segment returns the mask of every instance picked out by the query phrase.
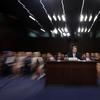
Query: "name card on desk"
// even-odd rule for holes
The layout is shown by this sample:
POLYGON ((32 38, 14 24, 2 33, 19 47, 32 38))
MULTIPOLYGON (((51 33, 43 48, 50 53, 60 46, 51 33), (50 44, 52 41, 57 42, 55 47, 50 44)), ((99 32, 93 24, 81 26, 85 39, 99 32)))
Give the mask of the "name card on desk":
POLYGON ((67 59, 70 61, 78 61, 78 59, 76 58, 71 57, 67 59))

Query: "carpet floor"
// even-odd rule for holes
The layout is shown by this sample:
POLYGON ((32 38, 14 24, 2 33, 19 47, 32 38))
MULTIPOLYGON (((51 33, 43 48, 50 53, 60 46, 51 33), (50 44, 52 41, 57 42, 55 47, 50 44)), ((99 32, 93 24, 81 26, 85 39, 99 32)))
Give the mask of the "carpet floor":
POLYGON ((49 86, 45 87, 45 79, 35 80, 33 80, 29 77, 25 77, 26 76, 22 77, 0 77, 0 100, 100 100, 100 87, 98 86, 65 86, 67 87, 63 86, 49 86))

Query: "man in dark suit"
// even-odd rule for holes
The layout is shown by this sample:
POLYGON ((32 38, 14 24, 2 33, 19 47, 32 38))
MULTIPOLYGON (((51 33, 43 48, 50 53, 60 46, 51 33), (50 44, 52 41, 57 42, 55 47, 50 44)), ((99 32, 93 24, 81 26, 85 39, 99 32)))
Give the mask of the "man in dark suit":
POLYGON ((77 51, 77 46, 72 46, 72 48, 71 52, 70 52, 67 54, 69 58, 70 57, 81 59, 81 57, 79 53, 77 51))

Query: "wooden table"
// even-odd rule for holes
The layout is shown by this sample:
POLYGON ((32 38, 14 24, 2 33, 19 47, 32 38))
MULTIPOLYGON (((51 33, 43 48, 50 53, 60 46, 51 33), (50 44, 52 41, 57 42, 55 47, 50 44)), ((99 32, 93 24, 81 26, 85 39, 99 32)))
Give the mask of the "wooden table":
POLYGON ((62 85, 95 85, 97 84, 96 80, 97 82, 97 73, 96 66, 96 62, 91 62, 75 61, 68 61, 64 62, 47 62, 46 67, 46 84, 48 85, 52 84, 59 85, 57 84, 62 85))

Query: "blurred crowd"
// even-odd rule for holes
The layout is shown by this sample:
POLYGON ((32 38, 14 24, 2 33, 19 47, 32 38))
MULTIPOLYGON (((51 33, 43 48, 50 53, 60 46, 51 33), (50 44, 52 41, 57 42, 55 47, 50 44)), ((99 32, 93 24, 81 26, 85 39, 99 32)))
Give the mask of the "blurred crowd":
MULTIPOLYGON (((57 54, 50 54, 52 53, 43 54, 42 56, 45 61, 67 61, 70 59, 67 59, 71 57, 67 54, 63 54, 65 53, 58 52, 57 54)), ((84 53, 81 55, 80 60, 93 61, 100 61, 100 53, 91 53, 88 52, 84 53)))
MULTIPOLYGON (((31 78, 36 79, 38 79, 44 76, 45 76, 45 71, 44 64, 49 61, 68 61, 68 54, 66 54, 59 52, 55 54, 47 53, 42 54, 39 52, 22 52, 6 51, 2 51, 4 52, 0 52, 0 74, 4 76, 10 75, 14 74, 12 75, 29 75, 34 76, 31 78)), ((85 52, 87 53, 82 54, 80 60, 93 61, 100 61, 100 53, 91 53, 85 52)))
POLYGON ((32 52, 34 53, 30 52, 19 52, 8 51, 0 53, 0 73, 2 76, 15 75, 29 75, 33 76, 32 78, 36 79, 40 77, 43 77, 45 75, 44 70, 44 61, 42 57, 41 58, 41 53, 39 52, 32 52))

